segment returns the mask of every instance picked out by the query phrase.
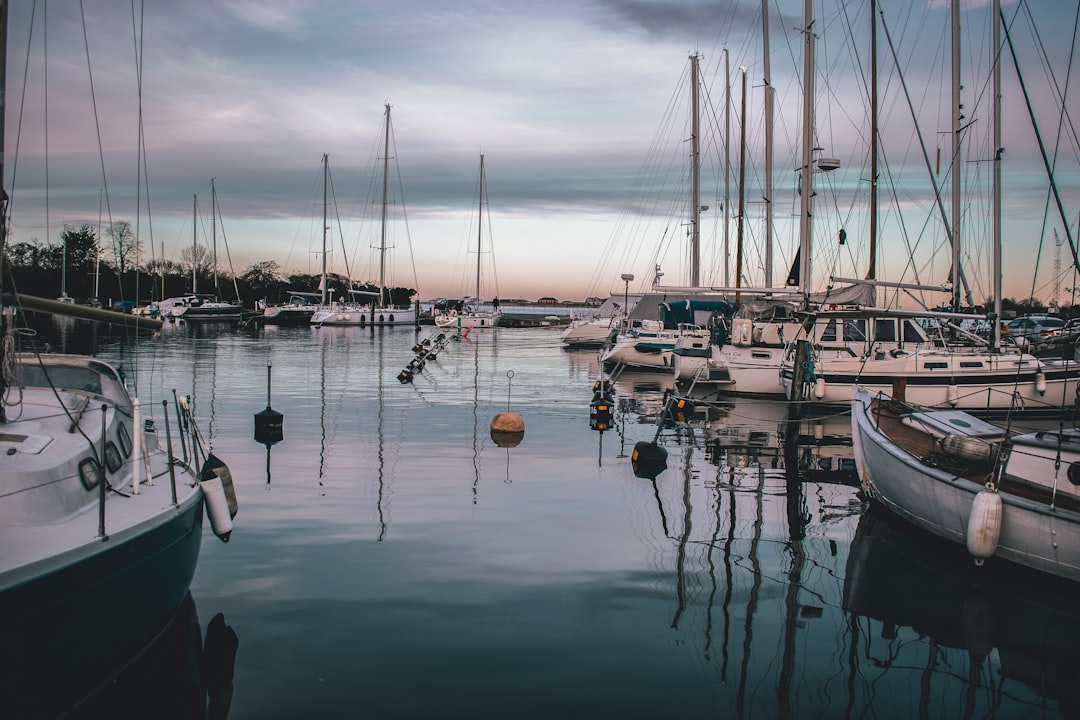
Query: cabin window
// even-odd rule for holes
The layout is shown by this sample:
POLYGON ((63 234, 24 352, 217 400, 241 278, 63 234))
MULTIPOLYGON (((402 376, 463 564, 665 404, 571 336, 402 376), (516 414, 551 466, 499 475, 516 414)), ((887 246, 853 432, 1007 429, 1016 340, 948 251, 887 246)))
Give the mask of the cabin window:
POLYGON ((96 459, 92 457, 88 457, 79 462, 79 473, 81 482, 86 490, 91 490, 98 486, 101 480, 101 469, 96 459))
POLYGON ((925 362, 924 365, 924 369, 932 370, 935 369, 948 369, 948 362, 925 362))
POLYGON ((865 323, 865 319, 849 319, 844 322, 844 341, 863 341, 867 338, 865 323))
POLYGON ((875 341, 884 342, 894 342, 896 339, 896 320, 877 320, 874 325, 874 337, 875 341))
POLYGON ((117 473, 120 469, 122 465, 122 460, 117 446, 112 441, 106 442, 104 457, 105 455, 105 463, 106 467, 110 473, 117 473))
POLYGON ((756 359, 771 359, 771 353, 764 351, 752 351, 751 356, 756 359))
POLYGON ((984 363, 980 361, 963 361, 959 364, 961 368, 984 368, 984 363))
POLYGON ((903 326, 903 340, 906 342, 918 343, 923 341, 923 335, 915 325, 910 321, 904 321, 903 326))
POLYGON ((132 445, 130 436, 124 424, 120 423, 117 431, 120 449, 125 458, 130 457, 132 450, 132 445))
POLYGON ((836 319, 830 319, 821 333, 820 338, 822 342, 829 342, 836 341, 837 337, 836 319))

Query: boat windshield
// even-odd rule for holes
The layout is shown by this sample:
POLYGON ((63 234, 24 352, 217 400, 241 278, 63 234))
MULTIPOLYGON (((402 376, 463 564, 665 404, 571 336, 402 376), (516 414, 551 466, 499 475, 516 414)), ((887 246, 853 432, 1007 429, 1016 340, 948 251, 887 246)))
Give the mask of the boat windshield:
POLYGON ((128 395, 121 381, 111 367, 106 364, 92 360, 79 364, 47 362, 43 364, 32 358, 28 358, 20 361, 17 376, 17 384, 25 388, 33 387, 52 388, 59 390, 71 390, 85 392, 101 396, 121 405, 128 405, 128 395))

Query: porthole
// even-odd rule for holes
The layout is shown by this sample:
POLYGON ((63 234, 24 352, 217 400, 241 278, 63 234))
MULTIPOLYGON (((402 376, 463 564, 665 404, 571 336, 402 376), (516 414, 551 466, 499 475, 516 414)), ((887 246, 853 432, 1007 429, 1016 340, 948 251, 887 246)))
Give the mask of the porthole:
POLYGON ((1074 485, 1080 485, 1080 462, 1073 462, 1068 466, 1067 476, 1070 482, 1074 485))
POLYGON ((118 472, 122 466, 122 459, 115 443, 111 441, 106 443, 104 457, 105 455, 105 465, 109 472, 114 474, 118 472))
POLYGON ((125 459, 131 456, 132 448, 131 438, 124 424, 120 422, 117 433, 120 449, 125 459))
POLYGON ((98 486, 101 480, 101 468, 94 457, 89 457, 82 460, 79 464, 79 473, 81 482, 86 490, 91 490, 98 486))

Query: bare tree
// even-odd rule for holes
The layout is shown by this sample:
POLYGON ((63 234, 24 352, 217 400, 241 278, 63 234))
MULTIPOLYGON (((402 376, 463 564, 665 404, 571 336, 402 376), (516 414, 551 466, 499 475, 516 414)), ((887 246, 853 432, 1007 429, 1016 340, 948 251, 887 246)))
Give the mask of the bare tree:
POLYGON ((185 266, 189 272, 193 269, 198 274, 209 275, 213 268, 213 258, 209 250, 203 246, 195 245, 190 247, 186 247, 181 250, 181 265, 185 266))
POLYGON ((122 275, 128 268, 129 264, 133 266, 138 254, 140 244, 132 230, 130 222, 126 221, 115 221, 109 225, 108 235, 111 240, 110 250, 117 272, 122 275))

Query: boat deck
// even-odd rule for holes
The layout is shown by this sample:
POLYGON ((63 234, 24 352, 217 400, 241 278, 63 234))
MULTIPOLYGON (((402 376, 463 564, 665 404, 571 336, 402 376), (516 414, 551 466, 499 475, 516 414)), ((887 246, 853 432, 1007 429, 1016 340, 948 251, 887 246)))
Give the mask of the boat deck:
MULTIPOLYGON (((975 483, 984 483, 990 478, 994 469, 990 464, 967 461, 946 454, 934 435, 904 421, 911 413, 911 409, 888 398, 882 399, 874 398, 869 405, 869 412, 882 433, 904 450, 928 465, 975 483)), ((1074 512, 1080 512, 1080 499, 1068 491, 1020 480, 1004 473, 998 485, 999 491, 1035 502, 1074 512)))

